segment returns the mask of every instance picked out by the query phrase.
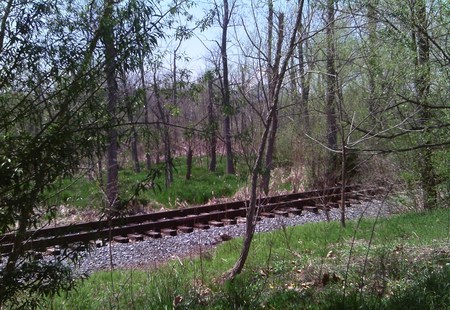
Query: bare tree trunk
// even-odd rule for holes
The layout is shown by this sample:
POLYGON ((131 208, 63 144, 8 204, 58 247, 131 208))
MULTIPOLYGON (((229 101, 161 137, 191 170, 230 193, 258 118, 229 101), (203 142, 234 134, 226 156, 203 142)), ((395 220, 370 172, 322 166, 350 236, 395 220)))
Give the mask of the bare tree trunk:
POLYGON ((96 144, 97 160, 98 178, 99 186, 103 191, 104 189, 104 180, 103 165, 102 161, 103 157, 103 154, 100 135, 97 135, 96 144))
POLYGON ((377 1, 369 1, 367 9, 368 31, 369 38, 368 65, 368 85, 369 89, 368 108, 373 122, 372 126, 375 126, 378 122, 377 123, 378 115, 378 109, 376 106, 376 78, 378 74, 377 63, 378 59, 377 54, 377 28, 376 11, 377 1))
POLYGON ((134 171, 138 173, 140 172, 140 165, 138 153, 138 136, 136 128, 134 124, 134 120, 132 102, 129 100, 130 96, 129 86, 128 86, 126 74, 121 69, 121 78, 124 90, 126 106, 127 116, 128 121, 131 127, 130 126, 131 135, 130 133, 131 147, 131 156, 133 164, 134 171))
MULTIPOLYGON (((327 75, 326 107, 327 125, 327 147, 332 150, 337 150, 337 132, 338 132, 335 108, 336 102, 336 80, 335 57, 334 28, 334 18, 335 13, 334 4, 334 0, 328 0, 327 5, 327 25, 326 29, 327 45, 327 55, 326 59, 327 75)), ((328 171, 326 177, 326 181, 328 186, 334 185, 336 177, 335 175, 336 171, 336 162, 337 158, 335 152, 330 152, 328 163, 328 171)))
MULTIPOLYGON (((273 168, 273 158, 275 151, 276 135, 278 128, 278 101, 277 87, 280 77, 280 66, 282 54, 282 46, 284 39, 284 14, 279 12, 278 20, 277 45, 275 51, 274 61, 272 62, 273 19, 274 14, 273 7, 273 2, 269 0, 268 27, 268 71, 268 84, 269 88, 268 93, 268 100, 271 105, 275 105, 275 109, 271 128, 269 133, 267 150, 266 154, 264 171, 262 185, 264 193, 268 195, 270 182, 270 175, 273 168)), ((287 58, 285 61, 289 61, 287 58)))
MULTIPOLYGON (((423 128, 427 128, 427 124, 432 117, 432 113, 427 103, 430 89, 430 43, 427 34, 427 27, 426 4, 426 0, 420 0, 415 3, 413 14, 416 20, 416 25, 415 34, 417 49, 417 59, 416 64, 417 70, 416 87, 418 102, 424 103, 421 109, 419 123, 423 128)), ((433 163, 433 151, 429 148, 423 148, 420 152, 420 170, 423 195, 423 202, 425 210, 434 208, 437 204, 436 174, 433 163)), ((426 144, 430 144, 430 131, 426 129, 423 135, 427 141, 426 144)))
POLYGON ((191 178, 192 168, 193 156, 193 152, 192 148, 191 143, 189 143, 186 160, 187 169, 186 174, 186 180, 190 180, 191 178))
MULTIPOLYGON (((248 256, 256 225, 257 204, 257 194, 258 176, 261 170, 263 158, 268 137, 274 116, 278 108, 277 101, 284 77, 287 70, 287 66, 294 50, 297 38, 297 33, 295 30, 291 36, 285 58, 280 68, 279 75, 274 88, 274 102, 270 105, 269 112, 264 124, 265 128, 259 146, 256 160, 252 170, 251 187, 250 199, 246 214, 246 230, 243 247, 242 247, 240 256, 231 270, 227 273, 227 278, 232 279, 242 271, 248 256)), ((298 0, 298 10, 295 25, 296 30, 300 24, 302 16, 304 0, 298 0)))
POLYGON ((208 119, 210 134, 210 156, 211 160, 209 166, 209 171, 216 171, 217 161, 217 122, 214 114, 213 97, 213 78, 212 73, 207 76, 208 90, 208 119))
MULTIPOLYGON (((340 205, 341 211, 341 215, 340 222, 342 227, 346 227, 346 209, 345 200, 346 198, 345 193, 345 189, 347 181, 347 151, 346 146, 345 133, 342 127, 342 118, 341 120, 341 142, 342 146, 341 159, 341 207, 340 205)), ((341 112, 342 114, 342 109, 341 112)))
POLYGON ((306 41, 304 40, 303 31, 304 31, 302 25, 299 28, 299 34, 301 37, 301 41, 298 45, 299 70, 300 77, 301 95, 300 109, 303 122, 302 121, 302 126, 304 130, 307 134, 310 134, 311 130, 308 103, 309 99, 310 87, 310 79, 307 75, 305 68, 307 63, 304 51, 304 45, 306 45, 306 41))
POLYGON ((114 209, 118 202, 118 164, 117 160, 118 146, 118 137, 116 127, 116 108, 118 104, 118 87, 116 77, 117 70, 115 41, 114 43, 113 14, 114 1, 110 0, 105 5, 105 23, 107 23, 106 29, 103 33, 103 38, 105 49, 105 71, 107 86, 107 96, 108 100, 107 105, 107 110, 110 120, 110 127, 108 131, 107 164, 107 183, 106 192, 110 210, 114 209))
POLYGON ((271 126, 271 124, 275 110, 275 106, 273 106, 265 122, 265 129, 260 143, 256 160, 252 170, 251 189, 249 204, 247 207, 246 218, 246 230, 243 244, 240 256, 234 266, 227 274, 227 278, 233 279, 238 274, 242 271, 249 253, 252 240, 256 226, 257 200, 257 191, 258 177, 261 170, 265 148, 271 126))
POLYGON ((229 78, 228 67, 227 44, 227 37, 228 27, 230 19, 231 13, 229 7, 228 0, 223 0, 223 6, 224 4, 223 12, 222 29, 221 52, 223 71, 223 86, 222 103, 225 115, 224 120, 224 132, 225 144, 227 160, 227 174, 234 174, 235 172, 233 153, 232 146, 231 119, 232 109, 230 99, 230 91, 229 78))
POLYGON ((171 151, 171 143, 169 127, 169 115, 165 112, 163 107, 161 101, 158 84, 157 83, 156 72, 154 72, 154 90, 156 99, 156 103, 159 114, 159 117, 164 123, 162 127, 162 132, 164 148, 165 173, 165 186, 170 187, 173 182, 173 167, 171 151))
MULTIPOLYGON (((148 124, 149 122, 149 104, 147 95, 147 91, 145 79, 144 62, 144 56, 140 55, 139 69, 140 71, 140 78, 143 95, 144 107, 144 113, 145 123, 148 124)), ((147 171, 151 171, 151 156, 149 151, 151 143, 150 142, 150 135, 147 135, 145 154, 146 160, 146 167, 147 171)), ((148 130, 148 128, 145 129, 148 130)))

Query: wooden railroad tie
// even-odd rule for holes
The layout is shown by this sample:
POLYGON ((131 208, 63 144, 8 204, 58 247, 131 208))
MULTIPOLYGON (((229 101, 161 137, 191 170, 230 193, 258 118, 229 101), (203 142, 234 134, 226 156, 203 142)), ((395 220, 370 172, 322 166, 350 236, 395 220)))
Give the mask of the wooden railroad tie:
POLYGON ((233 225, 237 223, 236 219, 222 219, 221 221, 226 225, 233 225))
POLYGON ((278 216, 287 217, 288 217, 288 212, 284 210, 275 210, 273 213, 278 216))
POLYGON ((294 215, 292 216, 298 215, 302 215, 302 209, 296 208, 289 208, 287 211, 289 215, 294 215))
POLYGON ((156 239, 158 239, 162 237, 160 232, 154 231, 145 231, 147 232, 143 233, 149 237, 156 239))
POLYGON ((210 225, 216 227, 223 227, 224 225, 225 224, 221 221, 218 221, 212 220, 207 223, 210 225))
POLYGON ((130 240, 126 237, 122 236, 114 236, 113 239, 115 242, 122 243, 128 243, 129 241, 130 240))
POLYGON ((144 240, 144 236, 141 234, 128 234, 127 237, 132 241, 142 241, 144 240))
POLYGON ((211 227, 207 224, 199 223, 197 223, 193 225, 195 226, 193 227, 204 230, 204 229, 208 229, 211 227))
POLYGON ((180 232, 185 233, 189 233, 193 232, 193 227, 189 226, 184 226, 185 225, 181 226, 178 226, 177 228, 180 232))
POLYGON ((318 207, 314 206, 304 206, 302 207, 303 211, 306 211, 311 212, 317 214, 318 212, 318 207))
POLYGON ((163 228, 165 229, 161 229, 161 233, 168 236, 176 236, 177 234, 177 230, 169 228, 163 228))
POLYGON ((274 218, 275 216, 275 214, 270 212, 263 212, 260 214, 262 217, 269 218, 274 218))

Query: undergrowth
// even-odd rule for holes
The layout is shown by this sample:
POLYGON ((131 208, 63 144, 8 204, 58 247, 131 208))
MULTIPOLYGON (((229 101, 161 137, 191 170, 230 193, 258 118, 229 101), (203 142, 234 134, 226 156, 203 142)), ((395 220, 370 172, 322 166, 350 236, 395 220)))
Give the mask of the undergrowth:
POLYGON ((95 273, 88 279, 79 283, 76 290, 47 301, 44 307, 55 309, 448 309, 450 305, 450 259, 448 209, 440 209, 430 212, 405 214, 379 220, 375 225, 375 220, 363 219, 358 225, 356 221, 348 222, 347 228, 341 228, 338 223, 320 223, 284 228, 276 232, 257 234, 244 272, 232 281, 224 281, 221 276, 231 267, 238 257, 242 239, 237 239, 227 242, 197 258, 172 261, 159 268, 152 267, 150 261, 148 268, 95 273), (376 233, 371 237, 373 228, 376 233))
MULTIPOLYGON (((186 180, 186 166, 184 158, 174 158, 174 183, 168 188, 164 187, 164 164, 154 165, 151 171, 144 171, 137 173, 127 166, 119 170, 119 195, 124 204, 131 208, 139 208, 143 206, 151 205, 157 209, 161 207, 171 208, 178 207, 188 204, 203 204, 216 197, 232 196, 242 185, 246 180, 246 174, 236 175, 229 175, 225 173, 225 163, 219 160, 216 172, 209 172, 207 162, 204 158, 194 158, 191 180, 186 180)), ((58 205, 62 204, 83 209, 94 209, 98 210, 102 208, 105 195, 99 179, 90 179, 83 175, 72 179, 61 179, 48 194, 48 203, 58 205)))

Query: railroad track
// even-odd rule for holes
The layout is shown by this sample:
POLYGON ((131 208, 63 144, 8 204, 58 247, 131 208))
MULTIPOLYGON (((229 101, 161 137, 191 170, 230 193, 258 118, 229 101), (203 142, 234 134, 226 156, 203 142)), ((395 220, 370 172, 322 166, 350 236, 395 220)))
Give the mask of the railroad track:
MULTIPOLYGON (((58 251, 58 247, 70 247, 84 245, 97 240, 98 247, 105 239, 125 243, 131 240, 136 241, 144 240, 144 236, 152 238, 159 238, 163 235, 175 235, 180 232, 185 233, 191 232, 195 229, 207 229, 211 226, 219 227, 245 221, 246 211, 248 200, 240 201, 206 205, 152 213, 141 215, 136 215, 56 227, 46 227, 39 229, 27 231, 26 240, 21 245, 24 250, 44 251, 52 247, 54 251, 58 251)), ((304 212, 316 212, 339 206, 341 196, 340 187, 334 187, 318 190, 261 198, 258 202, 258 211, 259 217, 287 216, 291 214, 300 214, 304 212)), ((346 198, 355 200, 374 193, 374 189, 362 190, 357 186, 347 186, 346 191, 346 198)), ((0 236, 0 253, 6 254, 12 252, 15 233, 8 233, 0 236)), ((351 200, 347 200, 345 204, 349 205, 351 200)))

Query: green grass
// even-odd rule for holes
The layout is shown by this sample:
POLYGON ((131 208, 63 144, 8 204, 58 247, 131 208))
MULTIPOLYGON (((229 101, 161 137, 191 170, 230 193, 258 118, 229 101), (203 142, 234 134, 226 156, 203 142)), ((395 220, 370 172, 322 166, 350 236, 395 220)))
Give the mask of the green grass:
POLYGON ((160 268, 95 273, 88 279, 79 283, 77 290, 48 301, 45 307, 56 309, 172 309, 174 302, 179 301, 177 309, 377 309, 445 309, 450 307, 450 282, 449 209, 441 209, 430 212, 404 214, 387 219, 380 219, 374 227, 374 220, 363 220, 359 225, 355 222, 349 222, 347 228, 342 228, 336 223, 317 223, 256 235, 244 272, 232 282, 220 280, 222 275, 233 265, 239 255, 242 239, 237 239, 223 244, 200 259, 189 259, 171 262, 160 268), (373 241, 369 242, 374 228, 373 241))
MULTIPOLYGON (((210 198, 231 196, 246 182, 246 174, 236 175, 226 175, 224 163, 219 161, 216 173, 207 170, 207 161, 203 158, 195 158, 190 181, 185 179, 186 167, 184 158, 176 158, 174 162, 174 182, 169 188, 165 188, 163 164, 153 166, 155 168, 150 172, 145 171, 137 173, 128 168, 124 168, 119 171, 119 188, 121 200, 126 201, 132 199, 140 205, 154 205, 155 209, 162 206, 172 208, 182 203, 199 204, 207 203, 210 198), (139 194, 135 195, 139 187, 139 194)), ((50 204, 63 204, 86 209, 87 208, 100 209, 103 205, 104 195, 98 181, 91 181, 82 176, 74 179, 63 179, 56 185, 54 190, 48 194, 50 204)))

